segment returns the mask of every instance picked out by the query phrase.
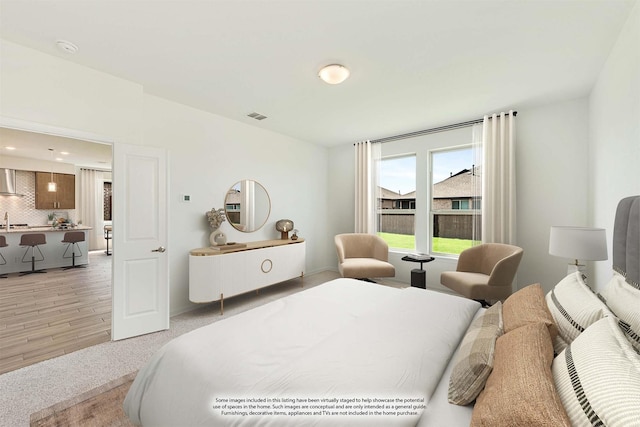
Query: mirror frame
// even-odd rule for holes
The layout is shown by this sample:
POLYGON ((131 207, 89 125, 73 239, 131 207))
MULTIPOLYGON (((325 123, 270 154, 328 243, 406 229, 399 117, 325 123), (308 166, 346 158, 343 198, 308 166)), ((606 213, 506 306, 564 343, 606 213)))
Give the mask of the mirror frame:
MULTIPOLYGON (((227 220, 232 227, 240 232, 249 233, 260 230, 266 223, 270 215, 271 205, 270 195, 264 186, 256 180, 248 179, 244 179, 234 183, 225 194, 224 205, 224 210, 227 220), (229 197, 233 194, 243 193, 247 194, 248 200, 244 203, 255 202, 255 194, 261 189, 264 193, 266 202, 262 210, 264 217, 257 218, 255 203, 251 210, 254 210, 253 219, 249 218, 249 228, 243 228, 240 223, 232 221, 231 213, 236 213, 230 211, 228 207, 235 203, 230 203, 229 197), (253 197, 251 194, 253 191, 253 197)), ((241 208, 236 212, 242 217, 241 208)), ((241 206, 243 201, 241 200, 238 204, 241 206)))

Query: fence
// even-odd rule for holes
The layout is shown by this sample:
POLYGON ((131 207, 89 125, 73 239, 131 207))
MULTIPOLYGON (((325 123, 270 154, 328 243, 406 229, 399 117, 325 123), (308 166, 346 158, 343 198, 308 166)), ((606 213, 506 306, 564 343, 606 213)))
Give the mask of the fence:
MULTIPOLYGON (((475 237, 476 240, 480 240, 481 220, 481 215, 478 214, 474 215, 474 211, 470 210, 468 211, 440 212, 433 214, 433 237, 452 238, 470 240, 475 237), (473 237, 473 227, 475 221, 476 231, 479 235, 473 237)), ((415 235, 415 215, 413 210, 381 210, 380 217, 379 231, 388 233, 410 235, 415 235)))

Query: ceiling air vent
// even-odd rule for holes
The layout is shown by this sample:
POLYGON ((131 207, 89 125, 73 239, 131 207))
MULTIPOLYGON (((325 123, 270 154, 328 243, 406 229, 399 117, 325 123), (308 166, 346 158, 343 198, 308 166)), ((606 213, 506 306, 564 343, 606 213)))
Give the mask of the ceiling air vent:
POLYGON ((268 117, 264 115, 256 112, 251 112, 253 113, 248 114, 248 117, 255 118, 253 119, 259 120, 263 120, 267 118, 268 117))

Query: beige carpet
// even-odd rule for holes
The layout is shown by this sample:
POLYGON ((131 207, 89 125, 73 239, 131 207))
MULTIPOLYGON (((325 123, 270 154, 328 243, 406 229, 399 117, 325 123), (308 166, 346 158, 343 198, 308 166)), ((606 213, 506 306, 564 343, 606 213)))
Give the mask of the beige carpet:
POLYGON ((30 427, 76 426, 91 427, 116 426, 133 426, 126 416, 122 408, 123 401, 135 377, 136 371, 94 389, 30 415, 30 427))

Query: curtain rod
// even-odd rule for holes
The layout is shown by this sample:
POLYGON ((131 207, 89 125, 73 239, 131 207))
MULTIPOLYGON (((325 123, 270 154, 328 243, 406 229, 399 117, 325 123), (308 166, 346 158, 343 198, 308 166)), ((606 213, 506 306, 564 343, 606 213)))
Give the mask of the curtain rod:
POLYGON ((112 173, 113 171, 110 169, 93 168, 89 167, 81 167, 78 169, 82 170, 86 170, 104 172, 108 172, 112 173))
MULTIPOLYGON (((448 125, 413 132, 372 140, 370 141, 373 143, 382 143, 424 135, 434 133, 450 130, 471 126, 475 124, 483 123, 484 119, 482 118, 464 122, 448 125)), ((513 111, 513 117, 517 116, 517 111, 513 111)), ((489 116, 490 120, 493 117, 489 116)))

